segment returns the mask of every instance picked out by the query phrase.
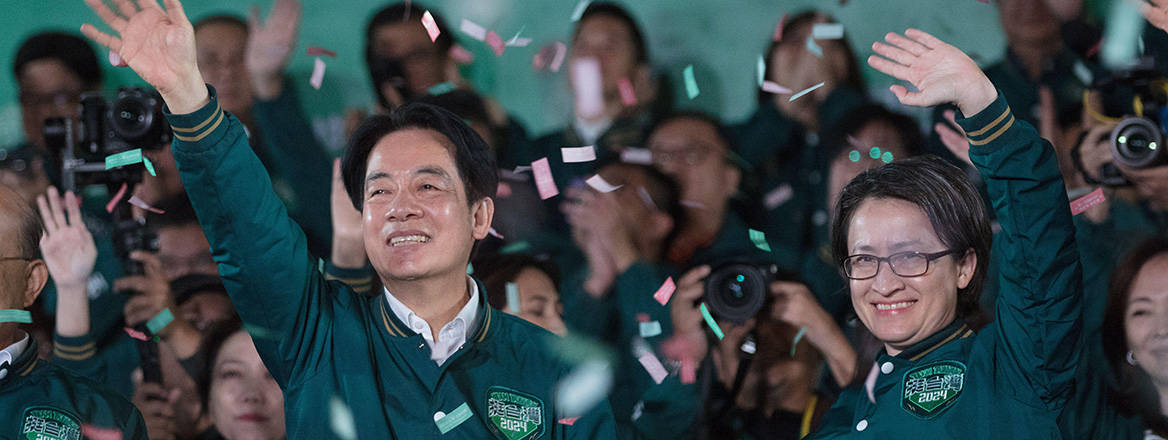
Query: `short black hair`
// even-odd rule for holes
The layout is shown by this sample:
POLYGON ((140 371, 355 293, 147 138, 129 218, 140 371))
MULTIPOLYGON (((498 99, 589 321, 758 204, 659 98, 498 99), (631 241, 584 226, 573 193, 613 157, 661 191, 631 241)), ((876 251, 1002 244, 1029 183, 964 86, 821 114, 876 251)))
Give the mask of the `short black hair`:
MULTIPOLYGON (((635 51, 634 58, 639 64, 648 64, 649 58, 647 44, 638 24, 631 14, 623 7, 614 2, 591 2, 583 12, 577 23, 582 23, 589 18, 599 16, 605 16, 617 19, 622 22, 629 31, 632 38, 635 51)), ((577 24, 573 32, 573 41, 577 38, 581 28, 580 24, 577 24)))
POLYGON ((240 16, 230 13, 223 12, 206 16, 194 22, 192 28, 196 32, 202 27, 217 24, 223 24, 235 26, 241 28, 245 33, 249 33, 250 30, 247 21, 240 16))
MULTIPOLYGON (((382 26, 412 22, 421 27, 420 20, 423 15, 428 9, 416 2, 400 2, 388 5, 374 14, 369 21, 366 28, 365 50, 366 64, 370 64, 376 55, 373 50, 375 33, 382 26)), ((434 42, 441 54, 445 57, 454 45, 453 30, 447 26, 440 14, 430 10, 431 15, 441 32, 434 42)))
POLYGON ((437 95, 427 94, 416 98, 413 102, 432 104, 450 111, 469 122, 485 124, 490 130, 490 138, 488 144, 500 147, 504 145, 505 139, 500 136, 502 128, 495 125, 491 120, 486 103, 479 95, 472 91, 461 89, 456 89, 451 91, 437 95))
POLYGON ((181 306, 194 295, 200 293, 212 292, 221 294, 226 297, 228 294, 219 276, 215 275, 199 274, 186 274, 171 281, 170 288, 175 301, 175 304, 181 306))
MULTIPOLYGON (((848 256, 847 239, 852 217, 861 204, 868 199, 899 199, 916 205, 927 215, 938 238, 946 247, 960 251, 972 249, 977 257, 976 267, 969 284, 957 292, 957 318, 967 320, 979 316, 979 299, 989 264, 992 235, 987 211, 976 187, 961 169, 933 155, 925 155, 898 161, 864 171, 845 186, 838 199, 830 233, 833 258, 838 265, 848 256)), ((954 258, 962 258, 960 253, 954 258)))
POLYGON ((426 129, 435 131, 444 136, 449 143, 447 147, 455 162, 467 196, 468 204, 473 204, 484 198, 495 198, 499 178, 494 155, 484 140, 458 116, 449 111, 434 105, 422 103, 410 103, 396 109, 388 115, 377 115, 366 118, 353 134, 342 158, 342 177, 345 188, 355 208, 362 211, 365 176, 368 165, 368 158, 376 144, 387 135, 405 129, 426 129))
POLYGON ((727 126, 718 118, 708 113, 697 110, 688 109, 684 110, 677 110, 661 118, 652 128, 647 138, 666 124, 679 120, 686 119, 698 122, 709 126, 713 128, 719 140, 724 143, 727 151, 724 157, 726 161, 742 170, 749 171, 752 169, 751 165, 739 156, 736 150, 735 143, 736 138, 727 126))
POLYGON ((902 114, 894 112, 879 104, 865 104, 848 111, 826 134, 824 143, 827 161, 831 161, 850 148, 854 148, 847 137, 854 136, 871 123, 881 123, 891 126, 897 133, 903 147, 906 151, 906 158, 918 156, 924 153, 924 138, 918 125, 912 118, 902 114))
POLYGON ((214 379, 214 367, 223 346, 228 339, 237 332, 245 330, 240 319, 236 316, 226 321, 214 324, 204 333, 198 352, 192 359, 199 368, 195 376, 197 389, 205 411, 207 410, 210 399, 211 384, 214 379), (196 360, 203 360, 202 365, 198 364, 196 360))
POLYGON ((506 284, 514 282, 519 275, 524 269, 531 268, 544 273, 558 289, 560 284, 559 272, 555 265, 548 261, 524 254, 501 254, 491 257, 479 265, 477 272, 482 278, 488 304, 499 310, 506 310, 507 306, 506 289, 506 284))
POLYGON ((84 88, 93 89, 100 87, 102 80, 102 72, 95 51, 85 39, 69 33, 50 31, 36 34, 26 39, 19 47, 15 56, 12 69, 14 77, 19 84, 22 71, 26 65, 34 61, 51 58, 59 60, 73 73, 80 79, 84 88))

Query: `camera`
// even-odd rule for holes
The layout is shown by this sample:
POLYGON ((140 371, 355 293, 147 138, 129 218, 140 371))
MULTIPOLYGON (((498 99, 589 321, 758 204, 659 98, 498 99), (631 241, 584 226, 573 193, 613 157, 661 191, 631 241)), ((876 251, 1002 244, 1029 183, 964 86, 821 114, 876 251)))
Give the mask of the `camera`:
POLYGON ((96 184, 107 184, 115 187, 123 183, 141 183, 142 167, 134 165, 105 170, 105 157, 131 149, 157 150, 170 143, 172 133, 162 113, 162 98, 155 92, 140 88, 121 88, 110 105, 100 93, 90 92, 82 94, 80 104, 80 127, 75 126, 72 120, 64 118, 49 118, 45 120, 44 133, 46 147, 61 163, 62 186, 69 190, 96 184))
POLYGON ((716 318, 740 324, 754 317, 763 306, 769 295, 768 284, 779 279, 779 270, 776 264, 741 261, 728 261, 715 266, 706 279, 703 300, 716 318))
MULTIPOLYGON (((1130 69, 1112 72, 1095 80, 1091 87, 1099 92, 1105 117, 1119 117, 1119 123, 1109 134, 1109 143, 1113 162, 1103 164, 1097 172, 1099 179, 1087 178, 1109 186, 1122 186, 1130 184, 1120 171, 1116 164, 1135 169, 1149 168, 1168 164, 1168 153, 1164 149, 1165 135, 1168 131, 1168 79, 1156 70, 1151 58, 1145 58, 1130 69)), ((1087 177, 1093 174, 1084 171, 1079 152, 1083 144, 1097 141, 1082 139, 1072 152, 1075 164, 1087 177)))
MULTIPOLYGON (((172 134, 162 112, 163 100, 156 92, 140 88, 122 88, 117 91, 116 98, 110 103, 98 92, 83 93, 80 102, 80 125, 68 118, 49 118, 45 120, 44 135, 47 148, 60 165, 62 188, 76 192, 81 188, 93 185, 106 185, 111 195, 123 184, 127 185, 126 193, 132 193, 134 186, 142 181, 143 165, 135 164, 107 170, 105 166, 105 158, 110 155, 138 148, 145 150, 157 150, 170 143, 172 134)), ((123 263, 123 271, 128 275, 139 275, 143 273, 142 263, 129 259, 130 253, 136 250, 158 252, 158 236, 140 219, 133 219, 129 206, 125 203, 116 205, 113 214, 113 245, 115 254, 123 263)))

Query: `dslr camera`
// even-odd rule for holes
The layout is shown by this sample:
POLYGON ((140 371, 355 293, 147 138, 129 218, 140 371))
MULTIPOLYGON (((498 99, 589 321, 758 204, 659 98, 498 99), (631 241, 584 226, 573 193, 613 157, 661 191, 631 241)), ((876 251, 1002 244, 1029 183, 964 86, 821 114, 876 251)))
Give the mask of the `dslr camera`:
POLYGON ((714 266, 706 279, 703 300, 715 318, 740 324, 754 317, 765 304, 769 295, 768 285, 772 282, 781 279, 778 266, 774 264, 744 261, 728 261, 714 266))
MULTIPOLYGON (((162 113, 163 100, 156 92, 140 88, 120 88, 111 104, 99 92, 88 92, 81 95, 79 124, 68 118, 50 118, 45 120, 44 135, 47 148, 60 165, 62 188, 76 192, 81 188, 92 185, 106 185, 111 195, 124 183, 127 187, 127 193, 132 193, 134 186, 142 181, 143 165, 135 164, 107 170, 105 166, 105 158, 110 155, 138 148, 145 150, 158 150, 171 142, 172 133, 162 113)), ((158 251, 157 235, 145 225, 143 220, 133 219, 128 204, 118 204, 113 212, 113 244, 116 256, 123 262, 124 272, 128 275, 143 274, 141 264, 128 258, 133 250, 158 251)))
POLYGON ((1112 72, 1095 80, 1092 86, 1102 98, 1104 116, 1119 119, 1118 125, 1111 131, 1108 142, 1113 160, 1088 173, 1083 166, 1080 152, 1084 144, 1090 145, 1103 139, 1081 139, 1072 151, 1074 163, 1087 178, 1108 186, 1122 186, 1130 184, 1120 171, 1116 164, 1135 169, 1151 168, 1168 164, 1168 152, 1165 145, 1165 137, 1168 132, 1168 79, 1156 70, 1150 58, 1146 58, 1130 69, 1112 72), (1098 175, 1097 179, 1089 176, 1098 175))

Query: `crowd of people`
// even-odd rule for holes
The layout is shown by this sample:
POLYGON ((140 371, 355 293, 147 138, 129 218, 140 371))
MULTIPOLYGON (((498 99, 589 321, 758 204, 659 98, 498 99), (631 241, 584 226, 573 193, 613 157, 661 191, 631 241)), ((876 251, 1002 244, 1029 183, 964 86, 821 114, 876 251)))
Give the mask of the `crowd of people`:
MULTIPOLYGON (((460 74, 455 29, 419 2, 390 3, 367 20, 364 45, 375 113, 351 118, 344 153, 335 159, 315 136, 287 71, 304 17, 298 0, 276 0, 267 16, 202 15, 176 0, 86 0, 98 19, 72 33, 42 32, 25 39, 13 59, 26 137, 0 153, 0 282, 0 438, 282 439, 545 438, 635 439, 968 438, 1168 439, 1168 156, 1162 148, 1168 125, 1168 0, 1137 4, 1146 21, 1137 65, 1105 68, 1099 50, 1109 22, 1089 15, 1080 0, 995 0, 1009 47, 1003 60, 981 69, 965 52, 923 31, 894 29, 870 47, 854 48, 831 32, 840 25, 824 12, 804 11, 756 33, 769 42, 753 115, 734 123, 671 103, 673 83, 656 69, 639 21, 621 4, 595 0, 582 9, 560 57, 575 95, 568 125, 538 137, 460 74), (136 99, 142 109, 99 104, 103 70, 92 42, 153 87, 136 99), (890 91, 901 105, 934 109, 924 124, 873 100, 861 74, 861 53, 870 67, 899 81, 890 91), (125 127, 151 119, 160 130, 144 134, 125 127)), ((547 69, 557 50, 552 44, 535 57, 534 68, 547 69)))

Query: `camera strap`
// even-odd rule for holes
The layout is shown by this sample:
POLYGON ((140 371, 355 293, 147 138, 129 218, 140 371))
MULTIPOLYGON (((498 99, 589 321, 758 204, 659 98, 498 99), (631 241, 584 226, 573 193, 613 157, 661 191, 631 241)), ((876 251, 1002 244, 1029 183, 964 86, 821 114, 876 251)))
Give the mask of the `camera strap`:
MULTIPOLYGON (((715 420, 722 420, 736 404, 736 398, 740 393, 754 357, 754 353, 740 349, 738 350, 739 362, 731 389, 727 399, 716 413, 717 415, 715 420)), ((747 338, 753 338, 753 333, 747 338)))

